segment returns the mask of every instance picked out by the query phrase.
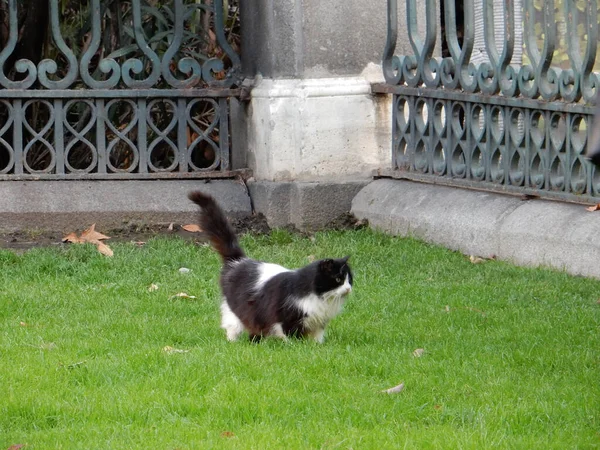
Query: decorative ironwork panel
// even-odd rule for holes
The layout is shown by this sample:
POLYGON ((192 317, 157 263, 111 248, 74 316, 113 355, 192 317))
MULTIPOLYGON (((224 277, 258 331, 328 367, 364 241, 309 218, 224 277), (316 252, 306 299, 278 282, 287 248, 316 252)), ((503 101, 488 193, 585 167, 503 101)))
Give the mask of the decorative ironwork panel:
POLYGON ((0 179, 33 178, 135 178, 192 177, 215 172, 229 172, 229 98, 240 94, 236 86, 240 80, 240 59, 234 48, 239 48, 238 40, 237 3, 220 0, 121 1, 79 0, 0 0, 0 23, 5 29, 0 38, 0 179), (39 16, 48 18, 48 43, 27 42, 28 33, 34 29, 23 12, 35 2, 39 16))
POLYGON ((486 0, 443 0, 443 5, 435 0, 425 0, 424 37, 417 30, 417 6, 414 0, 406 0, 406 27, 412 51, 409 55, 394 55, 398 35, 398 0, 388 0, 388 36, 383 59, 383 68, 386 84, 374 86, 374 91, 394 94, 393 123, 393 176, 508 192, 525 193, 572 201, 600 201, 600 175, 585 158, 586 146, 592 130, 592 118, 600 84, 597 55, 598 31, 598 6, 596 1, 556 0, 504 0, 496 3, 486 0), (433 56, 439 49, 437 39, 437 19, 440 15, 439 5, 443 7, 443 58, 433 56), (479 38, 486 45, 474 51, 479 38), (522 35, 523 46, 516 45, 522 35))

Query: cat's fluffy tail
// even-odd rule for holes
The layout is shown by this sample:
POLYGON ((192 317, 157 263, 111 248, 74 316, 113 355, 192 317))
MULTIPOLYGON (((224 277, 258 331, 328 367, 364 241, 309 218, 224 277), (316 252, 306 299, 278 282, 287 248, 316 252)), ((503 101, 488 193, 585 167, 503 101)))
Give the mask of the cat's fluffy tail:
POLYGON ((222 209, 211 196, 198 191, 193 191, 188 194, 189 199, 198 205, 202 210, 200 217, 200 226, 209 238, 212 244, 221 256, 225 262, 241 259, 245 257, 245 254, 239 245, 238 240, 222 209))

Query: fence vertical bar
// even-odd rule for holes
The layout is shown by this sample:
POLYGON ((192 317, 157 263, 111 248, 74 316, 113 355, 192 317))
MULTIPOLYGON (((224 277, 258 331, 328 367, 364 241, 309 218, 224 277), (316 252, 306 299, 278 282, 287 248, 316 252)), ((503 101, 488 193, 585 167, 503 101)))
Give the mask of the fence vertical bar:
POLYGON ((229 129, 229 103, 227 98, 219 98, 219 135, 221 154, 221 171, 229 170, 230 164, 230 152, 229 129))
POLYGON ((189 153, 188 125, 187 123, 190 112, 185 100, 180 98, 181 99, 177 99, 177 109, 176 113, 178 117, 178 146, 180 150, 179 155, 179 172, 186 172, 188 168, 188 161, 191 156, 189 153))
POLYGON ((139 159, 138 168, 138 173, 148 173, 148 161, 152 155, 147 154, 148 147, 147 146, 147 102, 144 98, 137 101, 138 114, 137 131, 138 134, 137 143, 139 159))
POLYGON ((107 119, 107 114, 105 106, 105 99, 98 99, 97 104, 96 141, 96 145, 98 156, 98 165, 97 172, 101 174, 107 173, 107 165, 106 142, 106 130, 105 123, 107 119))
POLYGON ((23 117, 22 99, 15 99, 13 105, 14 110, 13 129, 13 142, 15 175, 23 174, 23 123, 24 115, 23 117))
POLYGON ((65 116, 64 111, 64 105, 62 99, 56 99, 54 103, 55 118, 54 127, 54 146, 56 162, 55 170, 58 175, 65 175, 65 158, 69 155, 65 155, 64 125, 65 116))

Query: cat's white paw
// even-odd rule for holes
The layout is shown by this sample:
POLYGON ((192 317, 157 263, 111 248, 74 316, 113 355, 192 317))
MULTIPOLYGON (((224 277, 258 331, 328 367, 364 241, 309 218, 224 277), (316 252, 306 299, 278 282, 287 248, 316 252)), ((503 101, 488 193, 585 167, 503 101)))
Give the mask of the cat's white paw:
POLYGON ((233 342, 237 341, 237 340, 241 334, 242 333, 237 330, 227 329, 226 332, 227 339, 229 342, 233 342))
POLYGON ((320 344, 322 344, 324 342, 325 334, 325 330, 323 329, 318 329, 310 333, 311 337, 315 340, 314 341, 320 344))
POLYGON ((221 307, 222 317, 221 326, 226 332, 227 340, 231 342, 236 341, 243 332, 244 332, 245 328, 242 323, 239 319, 231 310, 225 299, 222 301, 221 307))
POLYGON ((287 341, 288 339, 283 330, 282 325, 281 323, 275 323, 271 328, 269 335, 270 336, 276 337, 282 339, 283 341, 287 341))

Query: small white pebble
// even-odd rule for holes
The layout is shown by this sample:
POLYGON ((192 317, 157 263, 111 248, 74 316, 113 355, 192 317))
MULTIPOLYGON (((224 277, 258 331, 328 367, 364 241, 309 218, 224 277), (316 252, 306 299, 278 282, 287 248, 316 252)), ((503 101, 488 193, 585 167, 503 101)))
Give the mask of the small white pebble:
POLYGON ((188 273, 192 270, 188 268, 183 267, 179 269, 179 272, 182 273, 188 273))

